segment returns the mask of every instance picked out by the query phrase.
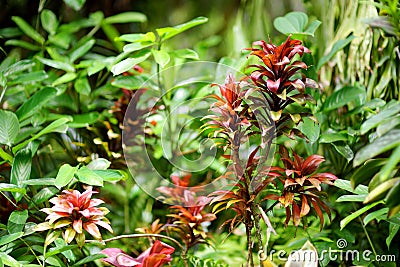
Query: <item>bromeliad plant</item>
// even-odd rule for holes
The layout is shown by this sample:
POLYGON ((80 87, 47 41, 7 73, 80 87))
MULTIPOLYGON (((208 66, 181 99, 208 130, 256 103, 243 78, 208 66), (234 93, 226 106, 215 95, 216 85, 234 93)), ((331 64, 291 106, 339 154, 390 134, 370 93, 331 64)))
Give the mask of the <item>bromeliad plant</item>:
POLYGON ((292 40, 290 35, 285 42, 279 46, 263 41, 255 42, 254 45, 261 48, 249 48, 251 54, 261 59, 261 63, 248 66, 251 71, 249 76, 242 79, 239 83, 229 74, 224 85, 219 85, 221 96, 213 95, 216 100, 211 109, 215 114, 208 117, 206 128, 212 130, 214 136, 221 141, 217 144, 225 151, 229 151, 230 155, 224 156, 233 163, 223 178, 233 179, 232 187, 225 190, 220 190, 211 194, 215 212, 230 208, 236 212, 235 217, 226 222, 233 229, 241 223, 245 224, 246 229, 248 252, 247 266, 254 266, 252 251, 252 245, 255 241, 252 235, 254 227, 258 245, 259 256, 264 256, 260 222, 261 217, 269 228, 270 224, 262 205, 265 200, 271 199, 276 201, 268 210, 272 209, 278 203, 285 207, 286 213, 285 226, 292 219, 295 226, 299 225, 302 217, 310 214, 311 206, 315 209, 317 215, 320 219, 322 228, 324 221, 322 209, 330 215, 329 207, 321 200, 322 190, 321 184, 331 184, 337 177, 330 173, 320 173, 316 170, 324 160, 322 156, 312 155, 305 160, 293 151, 292 158, 284 146, 280 145, 279 153, 281 164, 272 167, 267 163, 268 155, 276 138, 285 135, 293 139, 297 136, 301 138, 305 137, 298 127, 305 117, 316 120, 305 106, 313 103, 313 99, 307 92, 308 88, 318 88, 317 84, 314 80, 307 78, 302 71, 307 69, 308 65, 301 60, 304 53, 311 53, 299 40, 292 40), (246 159, 241 159, 245 145, 250 139, 251 145, 246 159))

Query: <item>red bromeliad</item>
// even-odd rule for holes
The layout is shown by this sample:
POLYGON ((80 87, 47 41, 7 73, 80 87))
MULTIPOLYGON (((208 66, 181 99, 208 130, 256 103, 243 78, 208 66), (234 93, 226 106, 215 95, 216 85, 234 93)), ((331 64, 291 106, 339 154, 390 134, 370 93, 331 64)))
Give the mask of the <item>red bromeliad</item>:
POLYGON ((100 252, 109 256, 102 260, 116 267, 126 267, 130 266, 143 267, 159 267, 172 261, 171 253, 174 253, 174 248, 158 240, 157 239, 152 246, 141 254, 136 258, 134 258, 125 253, 121 249, 115 248, 108 248, 100 252))
POLYGON ((53 205, 53 207, 41 209, 41 210, 49 215, 46 218, 47 222, 40 224, 35 228, 38 230, 54 229, 56 231, 64 228, 63 236, 66 243, 70 243, 75 238, 80 246, 84 245, 85 237, 84 230, 97 239, 101 239, 101 234, 98 225, 113 233, 109 220, 104 216, 109 212, 107 208, 103 207, 96 207, 105 202, 99 199, 91 199, 93 193, 97 193, 90 188, 82 193, 76 190, 64 190, 62 194, 49 200, 53 205))

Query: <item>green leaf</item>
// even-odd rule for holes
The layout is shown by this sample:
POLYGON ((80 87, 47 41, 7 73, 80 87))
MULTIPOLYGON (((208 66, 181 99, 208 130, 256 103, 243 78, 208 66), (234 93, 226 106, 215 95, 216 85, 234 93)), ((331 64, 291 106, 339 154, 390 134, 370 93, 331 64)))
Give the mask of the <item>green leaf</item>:
POLYGON ((361 148, 357 153, 354 159, 353 166, 355 167, 361 164, 367 160, 372 158, 382 153, 392 149, 400 145, 400 129, 393 129, 387 133, 383 136, 379 137, 369 144, 361 148))
POLYGON ((372 212, 365 216, 363 221, 364 225, 368 225, 367 224, 375 219, 377 219, 379 223, 379 220, 387 218, 387 214, 389 210, 389 208, 383 208, 376 211, 372 212))
POLYGON ((137 51, 150 46, 154 44, 154 42, 150 42, 149 41, 145 42, 136 42, 129 44, 125 45, 123 48, 123 52, 127 53, 131 53, 132 52, 137 51))
MULTIPOLYGON (((21 182, 28 180, 30 177, 32 162, 32 160, 31 151, 27 149, 22 149, 15 155, 12 166, 10 179, 10 183, 15 185, 19 187, 24 187, 23 183, 21 182)), ((14 193, 13 195, 17 202, 21 200, 23 195, 19 193, 14 193)))
POLYGON ((18 117, 13 112, 4 110, 0 110, 0 144, 5 144, 9 146, 11 146, 14 142, 19 133, 20 129, 20 126, 18 121, 18 117))
POLYGON ((68 72, 66 73, 55 80, 52 84, 52 86, 55 86, 66 83, 73 81, 77 76, 77 74, 75 73, 68 72))
POLYGON ((390 208, 396 207, 396 206, 400 205, 400 197, 399 199, 400 191, 400 180, 398 180, 390 189, 386 196, 385 201, 386 206, 390 208))
POLYGON ((126 34, 122 35, 119 37, 117 37, 117 40, 120 41, 133 42, 131 43, 137 42, 141 43, 142 42, 146 43, 149 42, 154 43, 156 39, 156 37, 154 33, 152 32, 148 32, 144 34, 142 33, 130 34, 126 34))
POLYGON ((91 92, 91 88, 88 80, 86 77, 82 77, 80 78, 79 78, 75 81, 74 86, 75 90, 80 94, 88 96, 91 92))
POLYGON ((4 76, 7 77, 20 72, 30 69, 34 66, 35 66, 35 62, 29 59, 25 59, 27 60, 21 60, 13 64, 6 69, 4 73, 4 76))
POLYGON ((170 53, 174 56, 172 57, 175 57, 189 59, 199 60, 199 56, 197 52, 193 50, 189 49, 181 49, 179 50, 175 50, 170 53))
POLYGON ((120 13, 116 15, 108 17, 104 19, 104 23, 112 24, 121 23, 141 22, 146 22, 147 20, 146 14, 145 16, 144 14, 137 12, 123 12, 125 13, 120 13))
POLYGON ((39 178, 37 179, 31 179, 23 182, 24 185, 28 185, 43 186, 54 186, 55 184, 55 178, 39 178))
POLYGON ((56 32, 58 25, 58 21, 56 16, 51 10, 45 9, 43 9, 40 15, 42 27, 49 33, 53 36, 56 32))
POLYGON ((40 51, 41 49, 41 47, 37 45, 35 45, 26 41, 22 40, 21 40, 9 39, 11 40, 7 40, 4 44, 7 46, 14 46, 23 48, 27 50, 36 51, 40 51))
POLYGON ((400 103, 394 102, 396 103, 389 103, 386 105, 384 110, 383 110, 377 114, 371 117, 362 124, 360 130, 362 135, 366 133, 370 130, 376 127, 386 119, 398 114, 400 111, 400 103))
POLYGON ((71 250, 79 247, 77 246, 79 245, 67 245, 60 247, 52 248, 45 254, 46 258, 48 258, 61 253, 65 251, 71 250))
POLYGON ((87 166, 88 169, 93 170, 105 170, 109 168, 111 164, 111 162, 103 158, 99 158, 90 162, 87 166))
POLYGON ((90 76, 100 71, 106 67, 106 63, 99 60, 95 60, 92 65, 87 68, 88 76, 90 76))
POLYGON ((346 135, 339 133, 324 133, 320 135, 319 143, 331 143, 339 141, 347 141, 347 139, 346 135))
POLYGON ((26 221, 28 218, 28 210, 24 210, 22 211, 14 211, 10 214, 7 225, 7 229, 10 234, 18 233, 23 231, 26 221))
POLYGON ((337 198, 336 202, 363 202, 365 199, 367 195, 368 194, 363 194, 365 195, 344 195, 337 198))
POLYGON ((71 64, 72 63, 84 55, 92 48, 95 43, 95 41, 96 40, 92 39, 90 40, 89 40, 83 44, 79 44, 79 46, 71 52, 69 56, 70 60, 71 64))
POLYGON ((11 85, 19 84, 24 83, 37 83, 46 79, 49 77, 46 72, 42 70, 43 71, 40 71, 25 73, 19 75, 14 79, 13 79, 8 83, 11 85))
POLYGON ((204 23, 208 22, 208 18, 204 17, 198 17, 190 21, 173 27, 169 27, 157 29, 156 30, 162 41, 168 40, 176 35, 181 33, 185 31, 198 25, 204 24, 204 23))
POLYGON ((71 117, 73 118, 72 122, 71 122, 67 125, 72 128, 81 128, 86 127, 95 123, 99 120, 99 118, 100 114, 97 112, 90 112, 90 113, 74 115, 71 117))
POLYGON ((379 200, 383 198, 385 193, 398 184, 400 180, 400 178, 395 178, 384 182, 378 185, 377 187, 370 191, 366 199, 365 199, 364 203, 368 203, 379 200))
POLYGON ((116 170, 94 170, 95 173, 103 179, 103 181, 112 182, 120 181, 120 180, 124 179, 124 176, 120 171, 116 170))
POLYGON ((372 208, 378 205, 383 203, 383 201, 378 201, 380 202, 375 202, 368 205, 360 209, 349 215, 340 221, 340 224, 341 230, 347 226, 351 221, 355 219, 359 216, 366 212, 372 208))
POLYGON ((19 262, 9 255, 3 252, 0 252, 0 259, 5 266, 16 267, 22 267, 22 263, 21 265, 19 262))
POLYGON ((113 81, 112 79, 111 85, 115 86, 115 87, 127 89, 132 90, 134 90, 142 88, 145 81, 143 77, 141 76, 117 76, 113 81))
POLYGON ((25 194, 26 192, 25 188, 21 188, 13 184, 0 183, 0 191, 5 192, 11 192, 25 194))
POLYGON ((347 144, 343 146, 332 143, 331 145, 335 148, 335 150, 339 152, 347 161, 351 161, 354 157, 354 154, 352 150, 347 144))
POLYGON ((23 105, 19 107, 16 113, 16 114, 21 122, 22 121, 28 118, 34 114, 41 108, 51 99, 57 94, 57 90, 53 87, 44 87, 44 88, 35 93, 35 94, 26 101, 23 105))
POLYGON ((336 53, 345 47, 356 37, 352 35, 345 39, 339 40, 333 44, 331 51, 326 55, 320 58, 317 65, 317 70, 318 70, 324 65, 331 60, 336 53))
POLYGON ((383 135, 389 131, 394 128, 398 128, 398 127, 400 124, 400 115, 395 115, 395 116, 385 119, 377 126, 376 133, 379 135, 377 136, 381 136, 383 135))
POLYGON ((370 180, 382 167, 386 162, 386 160, 382 159, 373 159, 367 161, 354 172, 350 178, 351 183, 353 188, 354 188, 360 184, 364 183, 366 181, 370 180))
POLYGON ((76 176, 79 181, 86 184, 94 186, 103 186, 103 179, 93 171, 88 168, 85 166, 83 166, 77 171, 76 176))
POLYGON ((158 64, 163 68, 168 64, 170 60, 170 56, 169 56, 168 52, 167 52, 163 50, 158 50, 152 49, 151 51, 156 62, 158 64))
POLYGON ((67 72, 75 72, 75 68, 70 64, 65 62, 58 61, 50 59, 43 58, 39 56, 36 56, 37 59, 42 63, 48 66, 58 69, 63 70, 67 72))
POLYGON ((9 243, 23 236, 23 232, 16 232, 14 233, 0 237, 0 247, 9 243))
POLYGON ((73 167, 68 164, 65 164, 61 166, 56 177, 55 184, 56 187, 61 188, 65 186, 73 179, 78 167, 73 167))
POLYGON ((345 86, 339 90, 335 91, 332 95, 327 98, 324 104, 323 109, 325 111, 329 111, 334 110, 340 107, 342 107, 352 102, 356 103, 357 107, 365 103, 366 97, 366 91, 364 87, 358 86, 345 86))
POLYGON ((100 254, 94 254, 86 257, 80 260, 72 266, 79 266, 87 263, 92 262, 99 259, 106 258, 107 256, 107 255, 99 253, 100 254))
POLYGON ((33 27, 24 20, 21 18, 17 16, 13 16, 12 19, 23 32, 29 37, 37 42, 42 45, 44 44, 45 40, 33 27))
POLYGON ((309 118, 305 117, 307 118, 303 118, 303 122, 298 125, 300 131, 301 129, 301 132, 305 134, 305 135, 310 141, 312 143, 316 142, 318 140, 320 132, 320 128, 319 125, 309 118))
POLYGON ((19 144, 14 147, 13 148, 13 153, 14 153, 20 149, 25 146, 30 142, 35 140, 46 134, 54 132, 64 133, 67 131, 68 127, 67 122, 71 121, 72 119, 68 117, 63 117, 54 121, 34 136, 28 140, 24 141, 24 142, 19 144))
POLYGON ((45 187, 32 197, 31 202, 30 202, 28 207, 31 208, 32 208, 46 201, 52 197, 60 191, 57 188, 53 187, 45 187))
POLYGON ((387 161, 387 162, 383 168, 381 169, 380 174, 379 181, 381 182, 386 181, 389 177, 391 173, 396 167, 397 165, 400 161, 400 146, 399 146, 394 149, 394 150, 387 161))
POLYGON ((122 73, 130 70, 136 65, 141 63, 147 59, 150 55, 151 53, 149 52, 144 55, 136 58, 128 58, 118 63, 112 67, 111 71, 113 74, 114 75, 118 75, 122 73))
POLYGON ((400 228, 400 225, 397 225, 393 223, 390 223, 389 226, 389 234, 386 239, 386 243, 389 250, 390 249, 390 245, 393 239, 396 235, 398 232, 400 228))
POLYGON ((317 20, 312 22, 309 26, 305 29, 308 22, 308 17, 305 13, 296 11, 287 13, 284 17, 277 17, 273 23, 275 28, 280 32, 286 35, 293 34, 307 35, 314 36, 314 33, 321 23, 321 22, 317 20))
POLYGON ((72 8, 76 11, 78 11, 82 8, 86 1, 87 0, 64 0, 64 3, 71 7, 72 8))
POLYGON ((361 185, 357 186, 354 190, 349 180, 338 179, 336 181, 335 179, 334 186, 335 186, 339 188, 358 195, 363 195, 368 194, 368 187, 364 185, 361 185))

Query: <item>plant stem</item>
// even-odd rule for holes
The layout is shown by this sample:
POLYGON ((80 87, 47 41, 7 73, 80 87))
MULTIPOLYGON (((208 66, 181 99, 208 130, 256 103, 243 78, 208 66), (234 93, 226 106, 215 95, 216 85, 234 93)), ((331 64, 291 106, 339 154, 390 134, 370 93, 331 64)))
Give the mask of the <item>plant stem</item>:
POLYGON ((247 267, 254 267, 253 257, 252 252, 252 246, 251 233, 253 226, 252 227, 251 215, 249 211, 247 212, 246 213, 245 224, 246 228, 247 244, 248 255, 247 260, 247 267))
MULTIPOLYGON (((253 202, 251 206, 252 213, 256 231, 256 235, 258 243, 258 255, 264 254, 263 247, 262 237, 261 233, 260 222, 260 216, 258 208, 258 205, 253 202)), ((262 261, 261 257, 260 259, 260 263, 262 261)))

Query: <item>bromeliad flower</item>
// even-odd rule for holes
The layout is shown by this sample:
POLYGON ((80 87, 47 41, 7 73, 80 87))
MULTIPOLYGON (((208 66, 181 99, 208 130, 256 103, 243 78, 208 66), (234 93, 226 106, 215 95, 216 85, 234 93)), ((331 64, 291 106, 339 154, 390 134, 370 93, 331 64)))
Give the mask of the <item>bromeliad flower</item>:
POLYGON ((134 258, 125 253, 121 249, 113 248, 108 248, 100 252, 109 256, 102 260, 116 267, 125 267, 129 266, 144 267, 159 267, 172 261, 171 254, 176 250, 172 247, 158 240, 157 240, 151 247, 141 254, 136 258, 134 258))
POLYGON ((273 171, 279 182, 283 185, 283 190, 281 195, 271 194, 266 196, 265 199, 270 199, 275 200, 282 204, 286 210, 286 218, 285 225, 287 225, 292 216, 294 225, 298 226, 301 218, 307 215, 310 211, 310 202, 321 222, 321 229, 324 223, 324 219, 321 208, 326 211, 330 218, 330 209, 320 198, 322 191, 321 184, 333 185, 333 181, 337 179, 337 177, 331 173, 318 173, 317 170, 319 166, 324 160, 323 156, 315 155, 311 155, 305 160, 294 152, 293 153, 293 159, 290 158, 287 150, 284 147, 281 151, 281 160, 283 161, 285 168, 275 167, 273 171), (279 177, 275 174, 280 173, 279 177), (292 211, 290 208, 292 205, 292 211))
POLYGON ((76 190, 64 190, 61 195, 60 195, 49 200, 54 205, 50 208, 45 208, 41 210, 49 215, 46 218, 47 222, 40 224, 36 227, 37 231, 52 229, 56 232, 63 230, 63 236, 66 243, 70 243, 75 238, 79 246, 83 246, 85 239, 84 229, 86 231, 96 239, 101 239, 101 234, 98 225, 113 233, 109 220, 104 216, 109 212, 107 208, 103 207, 96 207, 105 202, 99 199, 91 199, 93 193, 97 193, 90 188, 82 193, 76 190))

